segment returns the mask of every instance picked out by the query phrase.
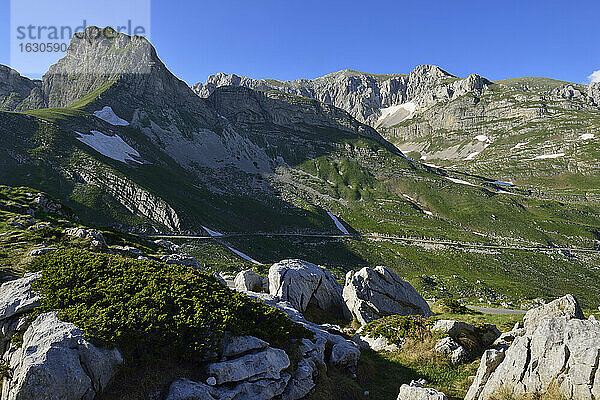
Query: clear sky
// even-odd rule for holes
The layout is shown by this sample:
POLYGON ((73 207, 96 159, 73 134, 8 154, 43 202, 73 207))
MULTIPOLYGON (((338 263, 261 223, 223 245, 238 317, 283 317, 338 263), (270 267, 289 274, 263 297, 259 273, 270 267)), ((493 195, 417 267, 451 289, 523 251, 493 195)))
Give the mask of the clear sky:
MULTIPOLYGON (((293 79, 298 78, 312 78, 345 68, 375 73, 409 72, 418 64, 435 64, 458 76, 477 73, 493 80, 525 76, 541 76, 587 84, 589 75, 600 68, 600 0, 555 1, 551 0, 408 1, 266 0, 243 1, 223 0, 152 0, 151 38, 161 58, 173 73, 190 84, 205 80, 208 75, 218 72, 234 73, 259 78, 293 79)), ((0 63, 10 65, 9 37, 10 33, 10 0, 0 0, 0 63)), ((60 8, 61 0, 51 2, 60 8)))

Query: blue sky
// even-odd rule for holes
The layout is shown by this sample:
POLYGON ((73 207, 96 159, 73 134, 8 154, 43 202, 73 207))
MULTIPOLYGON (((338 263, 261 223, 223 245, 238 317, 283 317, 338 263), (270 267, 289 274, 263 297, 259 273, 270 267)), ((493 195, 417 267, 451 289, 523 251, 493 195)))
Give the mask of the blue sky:
MULTIPOLYGON (((218 72, 234 73, 253 77, 283 79, 312 78, 345 68, 375 73, 409 72, 418 64, 435 64, 458 76, 477 73, 493 80, 524 76, 542 76, 579 83, 588 83, 588 76, 600 68, 600 1, 515 1, 511 0, 447 1, 334 1, 322 0, 234 1, 152 0, 151 36, 159 55, 172 72, 190 84, 205 80, 208 75, 218 72)), ((0 0, 0 63, 10 65, 10 0, 0 0)))

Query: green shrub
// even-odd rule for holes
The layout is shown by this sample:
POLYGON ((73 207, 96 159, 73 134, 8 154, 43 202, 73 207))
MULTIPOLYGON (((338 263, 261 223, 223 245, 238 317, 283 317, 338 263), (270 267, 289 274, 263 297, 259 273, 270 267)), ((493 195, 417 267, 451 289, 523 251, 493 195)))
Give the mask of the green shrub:
POLYGON ((429 333, 427 326, 427 320, 420 316, 412 316, 393 315, 391 316, 383 317, 364 326, 363 330, 363 334, 374 338, 383 337, 394 343, 398 342, 403 339, 410 338, 420 340, 429 333))
POLYGON ((254 335, 278 347, 288 347, 291 339, 311 336, 309 332, 291 321, 280 311, 228 289, 217 282, 213 276, 185 266, 161 264, 75 250, 62 250, 40 257, 32 262, 29 269, 42 272, 41 278, 36 281, 34 288, 42 297, 42 305, 38 312, 57 311, 62 320, 73 323, 84 330, 88 338, 118 346, 127 356, 138 357, 149 353, 158 356, 176 354, 184 360, 196 362, 218 354, 220 340, 226 330, 236 335, 254 335))
POLYGON ((35 243, 48 242, 53 243, 57 243, 61 241, 63 237, 63 233, 60 229, 48 226, 45 226, 38 229, 27 232, 27 236, 29 240, 35 243))
POLYGON ((461 315, 468 314, 480 314, 479 312, 468 308, 461 303, 457 300, 452 298, 445 298, 438 301, 436 305, 437 311, 444 314, 457 314, 461 315))

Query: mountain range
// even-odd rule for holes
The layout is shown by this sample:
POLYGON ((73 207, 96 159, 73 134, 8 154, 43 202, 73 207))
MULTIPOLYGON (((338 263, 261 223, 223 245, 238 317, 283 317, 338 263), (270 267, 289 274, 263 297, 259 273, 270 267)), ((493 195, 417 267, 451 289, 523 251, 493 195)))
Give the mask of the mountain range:
POLYGON ((217 74, 191 88, 169 71, 147 40, 93 27, 74 37, 65 57, 50 68, 41 81, 31 81, 5 66, 0 69, 0 183, 42 190, 64 202, 88 224, 171 238, 204 263, 225 269, 244 263, 270 263, 286 258, 302 258, 340 272, 363 266, 388 265, 412 282, 418 289, 434 297, 450 294, 495 303, 540 297, 554 297, 568 291, 591 303, 598 299, 600 255, 600 193, 597 185, 600 85, 587 87, 543 78, 524 78, 494 82, 474 74, 462 80, 435 66, 419 66, 409 74, 376 75, 345 70, 312 80, 281 81, 217 74))

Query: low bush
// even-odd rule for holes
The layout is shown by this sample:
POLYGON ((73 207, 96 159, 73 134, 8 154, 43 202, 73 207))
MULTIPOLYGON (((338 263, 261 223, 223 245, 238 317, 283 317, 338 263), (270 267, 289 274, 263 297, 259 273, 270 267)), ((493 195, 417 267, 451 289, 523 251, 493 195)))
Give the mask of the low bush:
POLYGON ((411 315, 412 316, 392 315, 393 316, 384 317, 365 325, 362 331, 362 335, 367 335, 375 338, 380 337, 384 337, 392 342, 398 342, 403 339, 413 338, 414 339, 423 339, 424 336, 431 334, 427 327, 427 320, 423 317, 411 315))
POLYGON ((62 320, 73 323, 82 329, 90 339, 117 346, 129 357, 140 357, 148 354, 178 356, 187 361, 200 361, 218 355, 220 339, 227 330, 235 335, 252 335, 267 341, 277 347, 289 347, 290 339, 310 336, 310 332, 294 323, 281 312, 264 304, 232 291, 218 283, 213 276, 185 266, 160 264, 104 254, 97 254, 76 250, 62 250, 40 257, 32 262, 29 269, 42 272, 42 276, 34 283, 34 288, 42 297, 42 306, 36 312, 56 311, 62 320))

